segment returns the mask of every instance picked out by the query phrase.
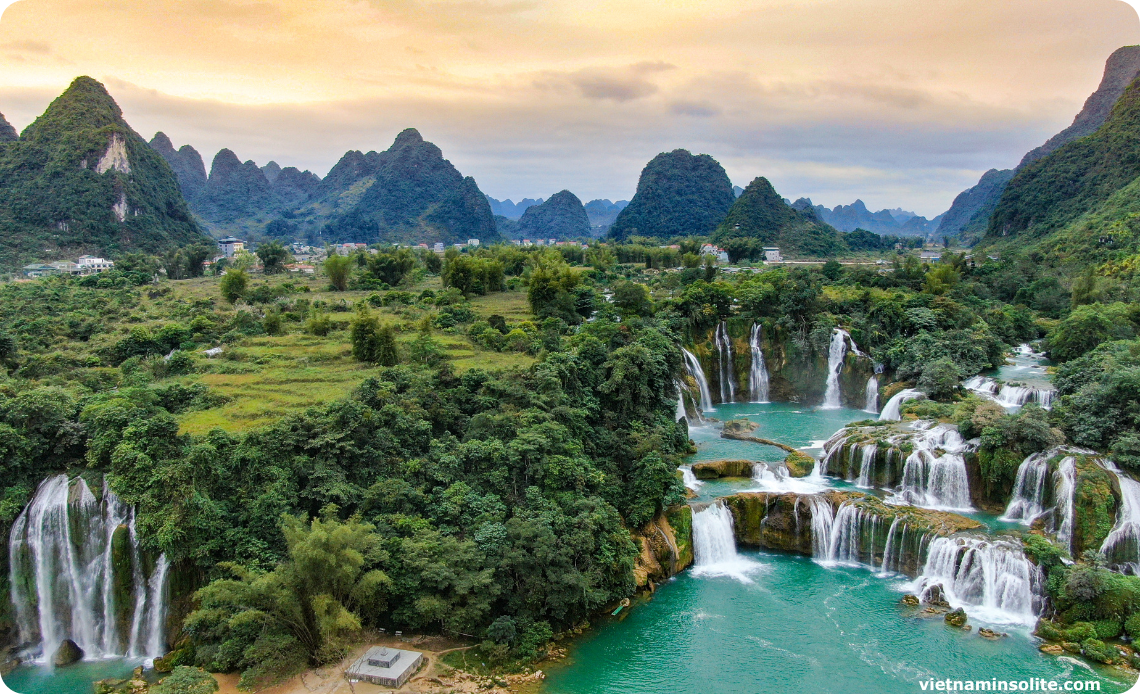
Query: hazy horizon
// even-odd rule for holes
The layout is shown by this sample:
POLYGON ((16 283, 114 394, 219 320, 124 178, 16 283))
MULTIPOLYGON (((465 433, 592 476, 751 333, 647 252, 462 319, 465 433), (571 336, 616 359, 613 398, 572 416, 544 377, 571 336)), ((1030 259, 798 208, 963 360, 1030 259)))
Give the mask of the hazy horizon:
POLYGON ((347 150, 384 150, 400 130, 414 126, 485 193, 498 199, 546 198, 565 187, 583 199, 631 199, 644 163, 660 152, 681 147, 718 158, 736 186, 766 175, 789 200, 804 196, 829 207, 862 199, 871 210, 900 207, 933 218, 987 169, 1014 167, 1024 153, 1068 125, 1100 80, 1106 58, 1118 47, 1140 42, 1140 18, 1121 0, 1013 0, 1004 4, 952 0, 916 5, 887 0, 775 0, 686 2, 667 7, 639 1, 473 0, 462 2, 399 0, 178 0, 21 0, 4 11, 0 30, 0 111, 21 131, 78 75, 87 74, 105 83, 133 128, 149 140, 160 129, 178 146, 191 143, 209 163, 223 146, 262 165, 271 160, 324 175, 347 150))

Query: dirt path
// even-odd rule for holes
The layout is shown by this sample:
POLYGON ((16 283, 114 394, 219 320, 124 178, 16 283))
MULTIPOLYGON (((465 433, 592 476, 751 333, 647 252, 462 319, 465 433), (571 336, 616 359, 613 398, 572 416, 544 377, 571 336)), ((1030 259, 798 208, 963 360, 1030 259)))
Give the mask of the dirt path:
MULTIPOLYGON (((256 694, 377 694, 384 693, 415 694, 503 694, 535 691, 541 677, 517 675, 501 678, 508 686, 490 686, 488 679, 455 670, 439 661, 443 654, 468 647, 453 640, 441 637, 414 637, 398 638, 389 636, 378 638, 354 648, 346 658, 336 665, 307 671, 277 686, 260 690, 256 694), (421 652, 425 661, 414 676, 398 690, 363 682, 349 682, 344 675, 345 670, 369 648, 378 645, 421 652)), ((218 694, 250 694, 238 688, 239 675, 235 674, 217 674, 220 687, 218 694)))

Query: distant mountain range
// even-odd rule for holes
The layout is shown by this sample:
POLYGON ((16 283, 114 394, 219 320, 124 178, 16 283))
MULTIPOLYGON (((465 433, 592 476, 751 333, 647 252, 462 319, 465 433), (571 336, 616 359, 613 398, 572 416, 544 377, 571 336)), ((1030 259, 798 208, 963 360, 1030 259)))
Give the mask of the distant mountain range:
POLYGON ((509 199, 501 201, 495 199, 489 196, 486 196, 494 216, 501 216, 514 221, 518 221, 528 207, 542 204, 545 201, 541 198, 535 199, 525 198, 516 204, 509 199))
POLYGON ((88 77, 79 77, 17 138, 7 121, 0 123, 0 230, 0 264, 11 268, 34 260, 50 261, 83 254, 114 255, 136 251, 159 253, 207 238, 187 207, 174 172, 123 119, 120 108, 101 83, 88 77))
POLYGON ((904 236, 929 236, 938 231, 942 216, 929 220, 912 212, 896 208, 892 210, 885 209, 872 213, 860 199, 849 205, 839 205, 832 209, 813 204, 809 198, 801 198, 791 205, 800 210, 812 207, 819 219, 841 231, 847 232, 862 229, 883 235, 904 236))
POLYGON ((208 178, 199 154, 187 144, 176 151, 167 136, 157 133, 150 146, 165 158, 175 172, 191 207, 216 234, 261 235, 289 240, 300 237, 313 243, 358 242, 457 242, 475 238, 489 242, 500 238, 489 203, 472 178, 462 176, 434 144, 425 141, 415 129, 406 129, 385 152, 350 151, 344 155, 323 180, 311 172, 270 162, 261 167, 252 161, 242 162, 233 151, 224 148, 214 157, 208 178))
POLYGON ((1100 86, 1087 100, 1072 124, 1039 147, 1027 153, 1016 169, 987 171, 977 185, 958 195, 944 217, 940 235, 952 237, 956 236, 967 242, 976 241, 987 233, 991 218, 1006 187, 1018 172, 1067 144, 1096 132, 1107 120, 1114 106, 1127 88, 1140 74, 1140 46, 1127 46, 1117 50, 1108 58, 1100 86))

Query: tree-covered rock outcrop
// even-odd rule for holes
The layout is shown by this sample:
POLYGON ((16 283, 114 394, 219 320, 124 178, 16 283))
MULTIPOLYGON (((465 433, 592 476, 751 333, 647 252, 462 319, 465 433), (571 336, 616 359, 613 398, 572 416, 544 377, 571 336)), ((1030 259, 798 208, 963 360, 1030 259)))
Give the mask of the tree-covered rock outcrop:
POLYGON ((16 141, 19 137, 17 132, 13 126, 4 118, 3 114, 0 114, 0 143, 16 141))
POLYGON ((157 132, 149 144, 170 166, 177 178, 184 197, 191 205, 200 197, 207 183, 207 174, 202 157, 195 148, 187 144, 176 150, 168 136, 162 132, 157 132))
POLYGON ((812 210, 798 210, 784 202, 766 178, 758 177, 752 181, 736 201, 711 237, 714 243, 725 244, 734 239, 746 239, 762 246, 777 246, 785 253, 813 256, 826 256, 835 254, 841 247, 836 230, 818 219, 812 210))
POLYGON ((192 218, 171 167, 124 121, 120 108, 100 83, 88 77, 80 77, 17 139, 0 148, 0 237, 0 264, 11 267, 33 260, 50 260, 86 253, 111 256, 132 251, 158 253, 202 239, 202 231, 192 218))
POLYGON ((1087 137, 1073 141, 1025 167, 1010 181, 992 217, 987 237, 998 238, 1023 235, 1034 238, 1056 231, 1108 200, 1113 194, 1133 181, 1140 173, 1140 86, 1134 81, 1115 104, 1108 119, 1100 129, 1087 137))
POLYGON ((694 155, 682 148, 655 156, 642 171, 635 194, 628 206, 621 211, 610 230, 610 238, 621 241, 633 236, 653 237, 667 239, 676 236, 706 235, 712 232, 723 219, 736 200, 730 180, 720 163, 707 154, 694 155))
POLYGON ((566 189, 557 193, 541 204, 528 207, 522 214, 515 232, 521 238, 534 238, 566 240, 589 236, 590 222, 585 208, 577 196, 566 189))

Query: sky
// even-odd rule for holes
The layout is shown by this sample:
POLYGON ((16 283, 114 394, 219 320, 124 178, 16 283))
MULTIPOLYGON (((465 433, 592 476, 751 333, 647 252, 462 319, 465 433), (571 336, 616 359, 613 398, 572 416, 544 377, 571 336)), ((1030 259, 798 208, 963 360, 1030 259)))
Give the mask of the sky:
POLYGON ((861 199, 872 209, 902 207, 933 218, 990 168, 1012 168, 1026 152, 1069 124, 1100 80, 1106 58, 1119 46, 1140 43, 1140 16, 1119 0, 321 0, 18 0, 0 18, 0 112, 21 131, 79 74, 104 82, 134 129, 148 139, 160 129, 178 146, 191 143, 208 162, 224 146, 262 165, 270 160, 323 174, 348 150, 384 150, 405 127, 415 127, 486 193, 497 198, 544 197, 567 188, 584 200, 631 198, 643 165, 659 152, 680 148, 715 156, 738 186, 764 175, 790 200, 805 196, 830 207, 861 199))

